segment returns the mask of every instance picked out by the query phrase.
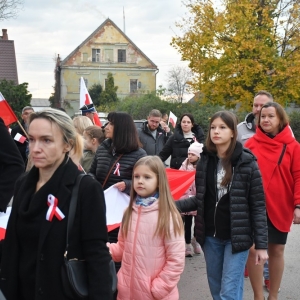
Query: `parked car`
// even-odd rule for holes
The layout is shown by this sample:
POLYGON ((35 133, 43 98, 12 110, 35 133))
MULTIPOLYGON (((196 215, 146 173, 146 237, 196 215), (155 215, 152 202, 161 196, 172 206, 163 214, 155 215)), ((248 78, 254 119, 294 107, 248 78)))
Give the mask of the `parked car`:
POLYGON ((142 125, 146 120, 147 119, 142 119, 144 120, 134 120, 134 121, 136 128, 140 128, 142 125))

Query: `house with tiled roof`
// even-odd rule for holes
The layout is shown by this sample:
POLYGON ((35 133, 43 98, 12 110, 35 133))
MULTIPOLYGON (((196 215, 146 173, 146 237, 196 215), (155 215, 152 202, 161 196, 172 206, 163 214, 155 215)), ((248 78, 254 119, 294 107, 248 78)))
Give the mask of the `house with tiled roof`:
POLYGON ((7 29, 2 29, 2 36, 0 36, 0 80, 7 79, 5 80, 11 81, 11 80, 15 82, 15 84, 18 84, 18 77, 17 68, 16 57, 15 52, 14 41, 8 39, 7 29))
POLYGON ((151 92, 156 90, 156 75, 158 72, 158 68, 116 24, 108 18, 75 49, 66 57, 62 61, 58 56, 58 60, 56 67, 56 71, 60 73, 59 79, 60 99, 60 103, 68 102, 75 112, 79 110, 79 98, 80 78, 83 77, 88 89, 94 84, 101 84, 104 90, 108 72, 113 74, 115 86, 118 86, 117 95, 121 98, 134 93, 144 93, 151 92))

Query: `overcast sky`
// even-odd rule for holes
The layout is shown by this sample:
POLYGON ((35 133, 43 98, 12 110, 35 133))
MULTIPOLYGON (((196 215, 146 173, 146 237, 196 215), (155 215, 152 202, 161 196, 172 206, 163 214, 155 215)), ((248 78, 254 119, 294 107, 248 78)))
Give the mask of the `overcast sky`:
POLYGON ((157 87, 161 84, 166 85, 167 72, 173 66, 187 64, 180 61, 180 55, 170 44, 172 36, 181 32, 175 27, 175 22, 181 20, 186 11, 180 0, 73 0, 24 0, 24 6, 17 18, 0 22, 1 29, 7 28, 9 40, 14 40, 17 60, 19 83, 28 82, 30 91, 34 98, 48 98, 53 91, 54 79, 54 63, 53 58, 60 54, 62 60, 78 46, 108 17, 113 21, 123 30, 123 6, 125 11, 125 34, 160 68, 157 77, 157 87))

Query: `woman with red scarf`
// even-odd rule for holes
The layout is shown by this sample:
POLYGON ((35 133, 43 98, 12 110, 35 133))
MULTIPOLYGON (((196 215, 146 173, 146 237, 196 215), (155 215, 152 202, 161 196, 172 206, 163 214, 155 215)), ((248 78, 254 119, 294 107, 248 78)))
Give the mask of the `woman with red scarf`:
MULTIPOLYGON (((292 223, 296 224, 300 224, 300 144, 296 141, 288 124, 288 117, 282 106, 274 102, 269 102, 262 106, 259 116, 258 127, 254 136, 245 143, 245 147, 250 149, 257 158, 258 164, 261 171, 266 199, 266 206, 268 221, 268 245, 269 265, 270 281, 269 300, 277 299, 279 289, 284 269, 284 251, 288 233, 292 223)), ((264 299, 262 286, 263 274, 263 266, 253 264, 254 256, 254 247, 250 252, 247 266, 255 300, 264 299)))

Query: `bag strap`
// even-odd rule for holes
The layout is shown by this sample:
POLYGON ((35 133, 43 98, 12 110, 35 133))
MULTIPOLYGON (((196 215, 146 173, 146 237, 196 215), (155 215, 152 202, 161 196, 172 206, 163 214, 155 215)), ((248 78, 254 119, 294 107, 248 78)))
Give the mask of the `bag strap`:
POLYGON ((69 209, 68 220, 67 226, 66 243, 66 247, 64 256, 67 257, 68 248, 69 244, 69 235, 74 223, 75 215, 77 207, 78 192, 79 190, 80 183, 83 177, 86 176, 90 176, 86 174, 79 174, 77 177, 75 184, 72 191, 69 209))
POLYGON ((110 175, 112 170, 117 163, 123 155, 123 153, 119 155, 119 156, 114 163, 110 169, 102 185, 103 189, 110 175))

